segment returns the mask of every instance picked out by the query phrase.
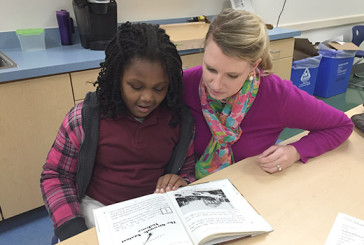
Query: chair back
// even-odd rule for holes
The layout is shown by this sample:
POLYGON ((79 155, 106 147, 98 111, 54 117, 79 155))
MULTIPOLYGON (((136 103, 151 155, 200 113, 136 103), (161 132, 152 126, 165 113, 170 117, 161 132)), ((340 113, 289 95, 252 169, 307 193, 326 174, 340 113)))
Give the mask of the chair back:
POLYGON ((352 43, 353 43, 358 46, 360 46, 360 45, 364 40, 364 25, 355 25, 357 26, 353 26, 352 31, 352 43))

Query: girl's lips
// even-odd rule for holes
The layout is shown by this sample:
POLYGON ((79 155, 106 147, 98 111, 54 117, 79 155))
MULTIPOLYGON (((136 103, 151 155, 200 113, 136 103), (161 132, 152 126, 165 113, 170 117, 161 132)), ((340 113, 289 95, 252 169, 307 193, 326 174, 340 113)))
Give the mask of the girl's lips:
POLYGON ((144 113, 149 111, 150 107, 151 106, 141 106, 137 105, 138 110, 144 113))

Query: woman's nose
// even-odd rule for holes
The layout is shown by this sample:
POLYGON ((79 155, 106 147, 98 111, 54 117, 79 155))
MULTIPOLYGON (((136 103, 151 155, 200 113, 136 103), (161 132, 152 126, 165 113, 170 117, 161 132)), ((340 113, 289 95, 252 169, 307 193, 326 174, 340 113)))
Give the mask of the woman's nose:
POLYGON ((221 76, 217 75, 218 76, 213 77, 210 83, 210 88, 216 91, 220 91, 222 87, 222 81, 221 76))

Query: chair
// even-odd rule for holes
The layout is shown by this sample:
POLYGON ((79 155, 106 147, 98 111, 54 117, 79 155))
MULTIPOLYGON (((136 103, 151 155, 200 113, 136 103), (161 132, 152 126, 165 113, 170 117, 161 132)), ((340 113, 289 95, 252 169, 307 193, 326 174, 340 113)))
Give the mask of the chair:
MULTIPOLYGON (((353 43, 359 47, 364 40, 364 25, 357 25, 352 27, 352 43, 353 43)), ((360 59, 353 65, 355 65, 359 63, 363 60, 364 56, 364 50, 358 50, 356 53, 355 57, 360 59)), ((354 73, 354 76, 362 78, 364 78, 364 75, 360 75, 356 73, 354 73)))

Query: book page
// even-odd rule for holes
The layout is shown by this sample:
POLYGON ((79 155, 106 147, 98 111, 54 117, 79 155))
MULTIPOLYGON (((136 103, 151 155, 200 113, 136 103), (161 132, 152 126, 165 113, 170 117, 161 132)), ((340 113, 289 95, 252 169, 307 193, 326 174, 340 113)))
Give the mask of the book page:
POLYGON ((271 227, 255 210, 245 199, 231 183, 227 178, 223 180, 216 181, 184 187, 172 192, 167 193, 172 201, 181 208, 176 210, 182 219, 194 242, 196 244, 221 237, 227 237, 218 240, 220 241, 229 240, 238 235, 243 236, 253 235, 262 233, 272 231, 271 227), (231 238, 225 236, 232 236, 231 238))
POLYGON ((135 244, 158 245, 162 244, 185 245, 190 245, 191 241, 189 237, 167 198, 165 194, 152 194, 146 196, 115 204, 100 208, 94 210, 94 214, 97 234, 100 245, 116 245, 123 244, 128 245, 135 244))
POLYGON ((336 218, 333 226, 325 243, 325 245, 364 245, 364 221, 348 215, 341 213, 339 213, 336 218))

